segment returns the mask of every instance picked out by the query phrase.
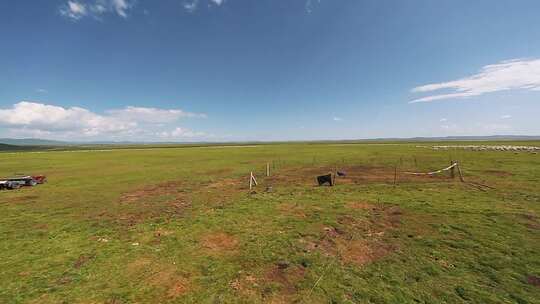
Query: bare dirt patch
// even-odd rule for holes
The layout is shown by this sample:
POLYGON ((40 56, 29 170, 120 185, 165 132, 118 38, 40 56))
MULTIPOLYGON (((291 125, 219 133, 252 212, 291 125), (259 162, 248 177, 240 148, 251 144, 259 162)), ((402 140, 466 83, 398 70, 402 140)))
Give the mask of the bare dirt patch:
POLYGON ((189 277, 189 275, 179 273, 174 266, 163 263, 149 257, 142 257, 128 264, 126 268, 128 274, 138 279, 145 285, 160 290, 164 298, 171 299, 175 299, 189 292, 192 288, 189 277))
POLYGON ((205 248, 208 253, 213 254, 218 254, 216 255, 231 253, 236 251, 239 242, 235 237, 227 233, 221 232, 216 232, 205 235, 201 238, 201 244, 203 248, 205 248))
POLYGON ((85 265, 95 257, 95 255, 91 254, 89 255, 81 255, 75 262, 73 266, 76 269, 78 269, 84 266, 85 265))
POLYGON ((371 210, 376 208, 376 207, 373 203, 365 202, 351 202, 347 204, 347 207, 351 209, 352 209, 371 210))
POLYGON ((520 214, 520 216, 524 221, 525 226, 526 226, 531 229, 540 230, 540 221, 538 217, 534 214, 530 213, 523 213, 525 214, 520 214))
POLYGON ((508 171, 496 170, 485 170, 484 173, 488 173, 487 174, 496 176, 501 177, 508 177, 513 176, 513 173, 507 172, 508 171))
POLYGON ((398 207, 394 206, 381 205, 377 206, 362 203, 361 207, 370 209, 370 213, 368 218, 357 218, 351 215, 344 215, 338 218, 338 227, 329 226, 323 227, 322 231, 318 238, 303 238, 299 240, 307 252, 317 251, 327 256, 338 258, 341 262, 354 264, 358 266, 362 266, 380 259, 392 252, 397 248, 385 235, 400 224, 402 212, 398 207))
POLYGON ((306 207, 304 206, 300 206, 296 204, 292 203, 283 203, 278 206, 278 209, 282 214, 291 216, 302 219, 307 217, 307 215, 305 211, 306 207))
POLYGON ((268 269, 264 275, 264 282, 277 285, 279 289, 277 293, 268 297, 268 303, 289 303, 294 302, 291 298, 298 294, 298 285, 304 278, 306 274, 306 270, 301 266, 293 265, 289 265, 285 267, 282 265, 274 265, 269 269, 268 269))
POLYGON ((298 295, 299 289, 299 285, 305 278, 307 271, 303 266, 284 263, 279 263, 268 266, 258 277, 251 274, 244 274, 231 282, 230 287, 242 296, 261 300, 265 303, 296 303, 295 299, 298 295))
POLYGON ((175 269, 169 268, 167 269, 162 269, 148 278, 147 281, 150 285, 163 289, 166 296, 168 298, 174 299, 179 297, 189 291, 189 283, 188 279, 176 273, 175 269))
POLYGON ((527 282, 531 285, 538 287, 540 287, 540 277, 538 277, 530 275, 530 276, 527 277, 527 282))
POLYGON ((139 188, 122 194, 116 205, 113 205, 114 209, 110 209, 97 215, 100 219, 111 220, 123 225, 132 226, 144 221, 159 218, 173 218, 183 216, 186 209, 191 206, 191 200, 187 192, 179 181, 170 181, 163 183, 139 188))
POLYGON ((244 275, 234 280, 230 283, 230 287, 241 295, 249 297, 254 297, 258 295, 257 289, 259 288, 259 279, 252 275, 248 274, 249 275, 244 275))
POLYGON ((169 195, 183 193, 182 188, 182 183, 177 181, 171 181, 145 187, 129 192, 123 194, 120 199, 120 203, 135 203, 145 199, 145 198, 158 196, 163 195, 169 195))

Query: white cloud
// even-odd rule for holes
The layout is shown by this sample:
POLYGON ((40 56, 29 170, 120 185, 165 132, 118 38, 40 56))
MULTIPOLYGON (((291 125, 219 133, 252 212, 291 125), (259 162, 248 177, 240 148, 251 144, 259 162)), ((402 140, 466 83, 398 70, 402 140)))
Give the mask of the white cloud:
POLYGON ((112 5, 117 14, 125 18, 127 17, 127 11, 131 6, 131 4, 127 1, 129 0, 112 0, 112 5))
POLYGON ((446 122, 447 120, 447 118, 442 118, 441 117, 440 122, 446 122))
POLYGON ((137 107, 128 106, 122 109, 105 110, 105 114, 98 114, 80 107, 71 107, 67 108, 58 106, 26 101, 22 101, 7 109, 0 109, 0 126, 25 134, 33 134, 50 138, 65 138, 78 139, 91 137, 104 138, 116 138, 129 139, 137 136, 142 137, 146 140, 152 140, 152 135, 157 133, 164 129, 175 128, 170 132, 163 133, 172 138, 193 137, 203 137, 204 133, 184 129, 174 125, 182 118, 194 118, 205 117, 207 115, 187 112, 177 109, 164 109, 137 107))
POLYGON ((61 15, 65 16, 74 20, 77 20, 87 15, 87 9, 85 4, 75 1, 68 1, 67 3, 60 8, 60 11, 61 15))
POLYGON ((116 14, 121 17, 126 18, 128 17, 128 12, 134 5, 134 0, 95 0, 83 2, 75 1, 70 0, 65 4, 60 7, 60 14, 73 20, 76 21, 86 16, 92 16, 99 19, 103 14, 116 14))
POLYGON ((336 121, 342 121, 343 119, 339 117, 333 117, 333 120, 336 121))
POLYGON ((189 12, 193 12, 197 9, 199 1, 200 0, 191 0, 193 1, 185 2, 184 1, 183 7, 189 12))
POLYGON ((144 122, 149 123, 169 123, 185 117, 194 118, 206 118, 206 114, 193 113, 187 112, 177 109, 168 110, 164 109, 151 108, 139 107, 128 106, 122 109, 116 109, 107 111, 107 113, 119 119, 126 120, 131 120, 144 122))
POLYGON ((509 119, 513 117, 510 115, 503 115, 499 117, 502 119, 509 119))
POLYGON ((208 7, 216 6, 220 6, 222 5, 227 1, 223 0, 184 0, 183 4, 183 8, 189 12, 192 13, 196 11, 201 3, 202 2, 206 2, 208 7))
POLYGON ((36 90, 36 92, 46 94, 44 93, 48 93, 49 92, 45 89, 40 88, 36 90))
POLYGON ((320 0, 306 0, 305 5, 305 9, 308 14, 312 13, 315 5, 320 4, 320 0))
POLYGON ((413 100, 409 103, 428 102, 444 99, 459 98, 463 98, 482 95, 483 94, 507 90, 523 89, 524 90, 540 90, 540 59, 516 59, 501 62, 496 64, 484 66, 479 73, 471 76, 448 82, 429 84, 413 88, 411 92, 418 93, 431 92, 446 89, 453 90, 453 92, 448 93, 431 95, 413 100))
POLYGON ((212 0, 210 1, 219 6, 220 5, 225 2, 223 1, 225 0, 212 0))
POLYGON ((157 133, 157 137, 158 136, 162 139, 166 139, 170 140, 186 138, 192 139, 195 138, 201 138, 207 136, 207 134, 203 132, 196 132, 189 129, 181 128, 182 127, 177 127, 173 130, 168 132, 166 131, 161 132, 157 133))

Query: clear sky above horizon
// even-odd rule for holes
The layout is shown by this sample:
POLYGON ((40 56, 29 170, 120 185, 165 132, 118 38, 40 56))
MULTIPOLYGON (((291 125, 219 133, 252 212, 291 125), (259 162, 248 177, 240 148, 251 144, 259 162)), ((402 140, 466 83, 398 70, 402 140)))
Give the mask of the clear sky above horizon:
POLYGON ((391 137, 485 135, 540 135, 540 1, 477 1, 293 0, 59 0, 39 1, 0 1, 0 137, 30 137, 65 140, 192 141, 301 140, 391 137))

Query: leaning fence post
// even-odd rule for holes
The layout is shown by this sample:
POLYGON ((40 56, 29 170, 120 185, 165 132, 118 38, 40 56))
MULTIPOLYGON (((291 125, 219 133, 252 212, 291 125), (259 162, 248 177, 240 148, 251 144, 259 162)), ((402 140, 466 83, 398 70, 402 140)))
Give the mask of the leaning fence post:
POLYGON ((252 190, 253 185, 257 186, 257 182, 254 175, 253 176, 253 172, 250 172, 250 178, 249 185, 249 189, 252 190))

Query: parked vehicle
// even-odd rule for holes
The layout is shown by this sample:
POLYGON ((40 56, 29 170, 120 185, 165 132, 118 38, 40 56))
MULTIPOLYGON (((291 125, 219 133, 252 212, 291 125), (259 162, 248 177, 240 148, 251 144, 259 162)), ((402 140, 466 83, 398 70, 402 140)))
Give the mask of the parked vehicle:
POLYGON ((38 175, 34 176, 19 176, 0 179, 0 190, 10 190, 17 189, 23 186, 27 186, 32 187, 41 184, 45 183, 47 180, 46 176, 42 175, 38 175))
POLYGON ((17 189, 21 187, 21 185, 19 182, 13 181, 9 181, 4 180, 0 181, 0 190, 12 190, 17 189))

